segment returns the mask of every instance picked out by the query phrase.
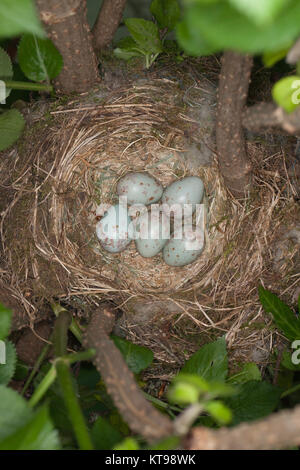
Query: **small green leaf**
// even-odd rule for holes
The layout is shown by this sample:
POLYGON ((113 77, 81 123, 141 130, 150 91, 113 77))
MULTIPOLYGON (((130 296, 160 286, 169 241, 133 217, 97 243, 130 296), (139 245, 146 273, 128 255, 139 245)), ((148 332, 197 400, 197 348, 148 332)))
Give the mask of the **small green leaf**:
MULTIPOLYGON (((10 331, 12 315, 12 311, 9 309, 5 308, 0 302, 0 340, 1 340, 5 339, 8 335, 10 331)), ((1 115, 0 117, 0 123, 1 121, 1 115)), ((1 130, 1 125, 0 128, 1 130)))
POLYGON ((174 29, 180 17, 180 8, 177 0, 153 0, 150 7, 151 12, 157 21, 160 29, 167 28, 169 32, 174 29))
POLYGON ((242 370, 239 372, 229 377, 228 382, 231 383, 236 384, 240 384, 245 383, 252 380, 258 380, 258 381, 262 380, 260 371, 258 367, 255 363, 251 362, 244 364, 242 370))
POLYGON ((180 445, 180 438, 177 436, 171 436, 162 440, 150 447, 147 447, 147 450, 172 450, 177 449, 180 445))
POLYGON ((223 381, 226 379, 228 370, 228 363, 226 346, 226 342, 224 336, 216 341, 205 345, 190 358, 183 367, 181 371, 182 373, 193 374, 197 374, 208 381, 214 380, 223 381))
POLYGON ((100 416, 99 416, 93 426, 91 433, 92 439, 96 449, 99 450, 107 450, 112 449, 114 445, 121 441, 122 437, 119 431, 110 424, 110 423, 100 416))
POLYGON ((24 426, 16 431, 16 432, 0 442, 0 450, 56 450, 60 448, 57 432, 53 427, 52 423, 49 417, 48 408, 44 405, 40 410, 36 412, 28 423, 24 426))
POLYGON ((261 26, 262 26, 271 22, 277 17, 284 8, 288 7, 290 0, 232 0, 228 1, 238 10, 242 13, 249 17, 250 20, 261 26))
POLYGON ((230 423, 232 419, 232 413, 230 409, 222 402, 217 400, 213 400, 215 401, 208 402, 204 404, 204 408, 215 420, 215 421, 221 425, 225 425, 230 423))
POLYGON ((116 58, 124 60, 129 60, 135 57, 143 56, 145 54, 142 52, 135 52, 124 49, 119 48, 115 48, 113 52, 116 58))
POLYGON ((259 286, 259 298, 262 305, 265 311, 272 314, 277 327, 279 328, 288 339, 292 341, 296 339, 300 339, 300 322, 299 320, 290 308, 275 295, 261 286, 259 286))
MULTIPOLYGON (((11 80, 13 76, 13 70, 11 60, 9 56, 4 49, 0 47, 0 80, 11 80)), ((4 91, 0 90, 0 104, 4 97, 4 99, 10 95, 11 89, 6 88, 5 91, 5 95, 3 98, 3 92, 4 91)))
POLYGON ((264 52, 262 59, 265 66, 269 68, 273 67, 276 63, 285 58, 290 48, 290 46, 276 51, 268 51, 264 52))
POLYGON ((23 131, 25 125, 25 121, 22 115, 17 109, 11 109, 0 115, 0 151, 4 150, 8 148, 16 142, 21 135, 23 131))
POLYGON ((249 421, 261 418, 268 415, 275 410, 278 405, 280 399, 281 391, 280 389, 266 382, 258 381, 250 381, 244 384, 243 384, 238 387, 238 394, 233 397, 230 397, 225 400, 225 404, 231 409, 233 416, 232 424, 235 425, 244 421, 249 421))
POLYGON ((43 30, 37 15, 33 0, 1 0, 0 5, 0 38, 6 38, 20 35, 25 32, 28 32, 39 35, 41 37, 46 36, 43 30))
POLYGON ((115 344, 118 348, 122 354, 128 366, 133 373, 137 374, 146 368, 152 363, 153 359, 153 355, 152 351, 144 347, 136 345, 122 338, 112 335, 112 338, 115 344))
POLYGON ((3 385, 7 385, 10 381, 14 375, 16 367, 16 363, 17 359, 16 351, 14 346, 10 341, 6 340, 5 343, 5 363, 3 364, 0 363, 0 384, 3 385))
POLYGON ((14 433, 18 429, 23 426, 29 421, 32 416, 32 410, 28 406, 25 400, 15 391, 3 385, 0 385, 0 442, 7 437, 14 433))
POLYGON ((198 402, 200 393, 198 388, 194 385, 186 382, 178 382, 173 385, 170 389, 168 393, 168 398, 170 402, 185 405, 194 403, 198 402))
POLYGON ((41 39, 31 34, 26 34, 22 36, 18 49, 18 56, 19 64, 23 72, 27 77, 28 79, 39 82, 44 81, 48 82, 59 74, 63 65, 63 60, 61 55, 50 39, 41 39))
POLYGON ((157 26, 153 22, 139 18, 129 18, 124 21, 127 27, 134 40, 140 48, 141 48, 147 53, 152 53, 154 54, 159 53, 163 50, 161 41, 159 37, 159 32, 157 26))
POLYGON ((272 94, 274 101, 286 111, 286 112, 291 113, 297 108, 300 103, 300 76, 290 76, 282 79, 277 82, 274 86, 272 90, 272 94))
POLYGON ((113 450, 139 450, 140 448, 138 442, 133 438, 126 438, 116 446, 115 446, 113 450))

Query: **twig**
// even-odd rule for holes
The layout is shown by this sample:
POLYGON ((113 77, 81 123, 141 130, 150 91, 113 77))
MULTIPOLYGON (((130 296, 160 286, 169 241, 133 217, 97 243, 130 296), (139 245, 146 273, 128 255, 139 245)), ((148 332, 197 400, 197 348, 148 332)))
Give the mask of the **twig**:
POLYGON ((203 450, 260 450, 283 449, 300 444, 300 405, 293 410, 285 410, 274 414, 262 420, 251 423, 241 424, 231 429, 225 428, 218 430, 212 430, 203 427, 199 427, 192 429, 184 444, 184 449, 203 450))

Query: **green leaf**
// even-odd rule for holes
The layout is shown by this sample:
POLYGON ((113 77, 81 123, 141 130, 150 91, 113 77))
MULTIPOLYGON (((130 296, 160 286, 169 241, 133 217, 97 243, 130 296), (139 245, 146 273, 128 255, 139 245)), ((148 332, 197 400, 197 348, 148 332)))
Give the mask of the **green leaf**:
POLYGON ((29 32, 40 36, 41 37, 45 36, 45 35, 37 15, 33 0, 1 0, 0 5, 0 38, 6 38, 20 35, 25 32, 29 32))
POLYGON ((63 65, 63 60, 61 55, 50 39, 41 39, 31 34, 26 34, 22 36, 18 49, 18 58, 21 69, 28 79, 39 82, 44 81, 48 82, 59 74, 63 65))
POLYGON ((151 447, 147 447, 146 450, 172 450, 177 449, 180 445, 180 438, 177 436, 170 436, 156 443, 152 446, 151 447))
POLYGON ((176 28, 176 35, 178 42, 185 52, 191 56, 207 56, 219 51, 216 47, 206 41, 197 28, 191 28, 186 20, 178 24, 176 28))
MULTIPOLYGON (((13 75, 13 70, 11 60, 9 56, 4 49, 0 47, 0 80, 8 80, 12 79, 13 75)), ((6 88, 5 91, 5 96, 3 96, 3 90, 0 89, 0 104, 4 97, 4 99, 10 95, 11 89, 6 88)))
POLYGON ((0 450, 56 450, 60 448, 57 432, 54 429, 51 421, 49 417, 48 408, 44 405, 40 410, 35 413, 30 421, 26 425, 19 429, 12 435, 0 442, 0 450))
POLYGON ((273 21, 285 7, 288 7, 290 0, 230 0, 228 1, 238 10, 245 15, 251 20, 257 24, 261 26, 265 25, 273 21))
POLYGON ((131 438, 126 438, 116 446, 115 446, 113 450, 139 450, 140 448, 138 443, 135 439, 131 438))
POLYGON ((153 0, 150 7, 151 12, 157 21, 160 29, 166 28, 170 31, 174 29, 180 17, 180 8, 177 0, 153 0))
POLYGON ((181 371, 182 373, 193 374, 197 374, 208 381, 214 380, 223 381, 226 379, 228 368, 228 363, 226 346, 226 342, 224 336, 216 341, 205 345, 190 358, 183 367, 181 371))
POLYGON ((0 151, 4 150, 8 148, 16 142, 22 133, 25 125, 25 121, 22 115, 17 109, 11 109, 7 111, 0 115, 0 151))
POLYGON ((239 372, 229 377, 228 382, 231 383, 236 384, 240 384, 245 383, 252 380, 256 380, 260 381, 262 380, 260 371, 258 367, 255 363, 251 362, 244 364, 242 370, 239 372))
POLYGON ((29 421, 32 416, 32 410, 28 406, 25 400, 15 391, 0 384, 0 442, 8 436, 12 434, 19 428, 24 425, 29 421))
POLYGON ((11 342, 6 340, 5 343, 5 364, 0 364, 0 384, 3 385, 7 385, 10 381, 14 375, 16 367, 16 363, 17 359, 16 351, 14 346, 11 342))
POLYGON ((170 402, 184 405, 198 402, 200 393, 198 388, 194 385, 190 383, 184 382, 183 381, 174 384, 170 389, 168 393, 168 398, 170 402))
POLYGON ((112 335, 112 338, 115 344, 122 354, 128 366, 133 373, 137 374, 146 368, 152 363, 153 359, 153 355, 152 351, 147 348, 140 346, 134 344, 122 338, 112 335))
POLYGON ((118 430, 113 427, 110 423, 100 416, 99 416, 93 426, 91 434, 94 445, 97 450, 107 450, 112 449, 114 445, 121 441, 122 436, 118 430))
POLYGON ((230 397, 225 400, 225 404, 231 409, 233 416, 232 424, 235 425, 244 421, 249 421, 261 418, 268 415, 275 410, 279 402, 281 393, 280 389, 266 382, 258 381, 250 381, 239 386, 239 393, 233 397, 230 397))
POLYGON ((262 305, 265 311, 272 314, 277 327, 279 328, 288 339, 292 341, 296 339, 300 339, 300 322, 299 320, 290 308, 275 295, 261 286, 259 286, 259 298, 262 305))
POLYGON ((139 18, 130 18, 125 20, 125 23, 129 31, 137 45, 143 49, 147 53, 152 53, 154 54, 162 52, 162 45, 161 41, 159 37, 159 32, 157 26, 153 22, 149 21, 139 18))
POLYGON ((230 423, 232 419, 232 413, 230 409, 222 402, 217 400, 216 400, 206 403, 205 402, 204 408, 215 420, 215 421, 221 425, 225 425, 230 423))
POLYGON ((263 55, 262 59, 265 66, 269 68, 273 67, 276 63, 285 58, 290 48, 291 47, 287 47, 278 51, 266 51, 263 55))
POLYGON ((292 360, 292 356, 294 352, 287 351, 283 351, 282 357, 280 365, 283 367, 284 367, 289 370, 297 371, 299 370, 300 372, 300 351, 298 354, 299 362, 298 364, 294 364, 292 360))
MULTIPOLYGON (((8 309, 5 307, 0 303, 0 340, 1 340, 5 339, 8 335, 10 331, 12 315, 12 310, 8 309)), ((0 123, 1 121, 1 115, 0 117, 0 123)), ((0 128, 1 130, 1 126, 0 124, 0 128)))
POLYGON ((278 81, 274 86, 272 90, 272 96, 275 102, 284 109, 287 113, 293 112, 298 106, 300 102, 300 76, 288 76, 278 81))
POLYGON ((138 52, 140 51, 135 52, 124 49, 119 48, 115 48, 113 52, 116 58, 124 60, 129 60, 134 57, 136 57, 143 56, 144 54, 142 51, 138 52))
MULTIPOLYGON (((261 53, 265 51, 279 50, 288 46, 290 42, 296 39, 300 32, 300 24, 299 20, 300 12, 300 2, 297 0, 292 0, 288 8, 284 9, 275 21, 267 25, 262 28, 251 21, 248 18, 226 2, 221 2, 209 4, 197 3, 187 7, 185 13, 183 20, 191 42, 187 50, 191 49, 195 52, 197 44, 197 34, 201 36, 201 41, 211 46, 215 51, 232 50, 249 53, 261 53)), ((198 54, 202 54, 202 47, 198 54)))

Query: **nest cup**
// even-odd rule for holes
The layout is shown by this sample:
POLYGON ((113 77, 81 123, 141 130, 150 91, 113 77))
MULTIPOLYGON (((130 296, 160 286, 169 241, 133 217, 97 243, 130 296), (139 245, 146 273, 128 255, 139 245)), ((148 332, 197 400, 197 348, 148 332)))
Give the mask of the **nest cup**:
MULTIPOLYGON (((102 90, 61 105, 52 106, 46 115, 33 118, 35 122, 22 147, 7 153, 10 169, 8 173, 13 193, 2 224, 5 257, 9 267, 1 278, 19 301, 31 321, 35 320, 38 309, 38 298, 59 299, 84 310, 85 305, 94 306, 107 299, 127 313, 127 332, 131 333, 130 325, 137 323, 141 305, 152 312, 144 321, 151 323, 155 318, 168 316, 179 322, 188 320, 199 332, 212 330, 219 334, 226 334, 230 346, 238 346, 240 355, 249 356, 249 350, 260 340, 265 348, 272 334, 267 327, 269 320, 264 317, 257 298, 256 286, 266 273, 267 261, 270 287, 279 283, 271 273, 277 269, 272 263, 272 245, 283 224, 288 225, 294 218, 291 199, 292 183, 286 177, 284 186, 274 175, 282 165, 282 154, 278 153, 271 162, 262 144, 248 143, 248 150, 255 172, 255 191, 249 199, 238 202, 226 192, 214 156, 214 137, 215 85, 203 77, 200 86, 193 80, 182 87, 178 78, 143 80, 128 89, 102 90), (170 267, 163 262, 161 253, 153 258, 144 258, 139 255, 133 242, 122 253, 112 254, 104 250, 96 236, 97 206, 101 203, 114 204, 118 202, 116 187, 119 179, 130 172, 148 172, 165 186, 185 176, 199 176, 204 182, 207 213, 204 251, 192 264, 182 267, 170 267), (258 318, 266 325, 254 334, 250 324, 258 318), (17 229, 18 239, 10 234, 17 229), (243 330, 245 322, 250 327, 243 330)), ((286 276, 294 275, 296 249, 291 250, 288 262, 281 265, 281 278, 288 292, 286 276)), ((133 332, 135 341, 154 346, 145 339, 138 339, 133 332)), ((174 363, 174 358, 167 354, 164 359, 174 363)))

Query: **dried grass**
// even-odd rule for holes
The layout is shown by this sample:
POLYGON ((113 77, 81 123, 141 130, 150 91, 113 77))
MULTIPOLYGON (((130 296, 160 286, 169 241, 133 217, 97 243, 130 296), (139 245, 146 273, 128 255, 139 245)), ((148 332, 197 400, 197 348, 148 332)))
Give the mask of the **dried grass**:
POLYGON ((281 264, 279 274, 274 260, 274 247, 282 231, 295 224, 297 207, 293 198, 297 191, 286 170, 283 150, 269 156, 268 146, 254 142, 247 144, 254 171, 254 189, 247 199, 237 201, 226 192, 215 159, 207 166, 192 166, 187 156, 191 142, 196 145, 205 138, 205 132, 211 134, 211 122, 198 124, 192 116, 191 109, 201 110, 207 94, 211 94, 209 105, 214 106, 213 86, 204 80, 200 83, 193 80, 181 90, 177 80, 155 79, 106 94, 99 104, 86 97, 55 108, 41 123, 41 134, 28 137, 23 149, 23 160, 17 153, 15 166, 10 166, 10 181, 15 194, 2 217, 1 229, 4 255, 8 268, 1 276, 34 322, 39 307, 38 298, 56 298, 75 306, 80 313, 86 305, 94 306, 108 299, 125 312, 120 328, 134 341, 152 348, 158 361, 179 366, 199 345, 199 336, 205 341, 208 335, 225 335, 234 358, 251 360, 253 351, 262 350, 267 357, 274 343, 274 332, 258 301, 257 285, 261 282, 290 299, 299 281, 297 244, 293 246, 281 264), (162 263, 161 254, 151 259, 142 258, 135 250, 134 243, 121 254, 113 255, 103 251, 95 235, 95 207, 101 202, 114 203, 117 180, 131 170, 149 172, 165 185, 185 175, 199 175, 205 183, 208 218, 205 250, 196 262, 183 268, 172 268, 162 263), (153 312, 138 322, 135 305, 157 305, 153 312), (12 242, 11 230, 18 230, 21 243, 12 242), (14 213, 21 210, 25 218, 14 221, 14 213))

